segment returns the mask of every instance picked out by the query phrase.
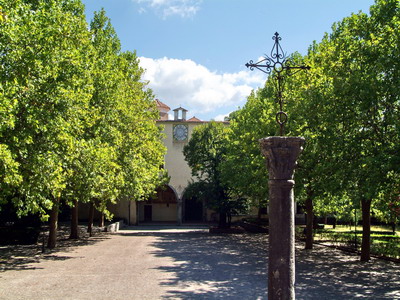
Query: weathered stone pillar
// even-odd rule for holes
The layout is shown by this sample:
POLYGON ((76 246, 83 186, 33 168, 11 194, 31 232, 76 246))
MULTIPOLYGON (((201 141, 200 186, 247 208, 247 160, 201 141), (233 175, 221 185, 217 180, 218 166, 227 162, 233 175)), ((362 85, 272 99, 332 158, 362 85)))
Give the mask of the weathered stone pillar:
POLYGON ((183 208, 182 210, 183 202, 182 197, 179 197, 177 200, 177 225, 182 225, 182 216, 183 214, 182 215, 183 208))
POLYGON ((269 243, 268 290, 268 300, 280 300, 295 299, 294 287, 295 275, 294 223, 294 197, 293 188, 294 184, 293 175, 297 160, 305 141, 304 138, 296 137, 268 137, 260 140, 262 153, 266 157, 269 174, 269 243))

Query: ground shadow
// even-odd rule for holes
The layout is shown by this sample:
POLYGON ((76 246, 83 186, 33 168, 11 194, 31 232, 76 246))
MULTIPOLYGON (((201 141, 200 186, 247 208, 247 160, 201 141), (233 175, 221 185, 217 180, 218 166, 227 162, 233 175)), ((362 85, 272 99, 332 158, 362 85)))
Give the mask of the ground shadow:
POLYGON ((156 241, 151 245, 157 249, 152 254, 157 257, 170 257, 175 262, 174 266, 159 266, 158 270, 173 274, 171 279, 161 282, 160 285, 170 287, 167 294, 161 299, 267 299, 266 235, 217 235, 201 232, 187 232, 185 233, 138 233, 138 235, 152 235, 157 237, 156 241))
MULTIPOLYGON (((90 237, 86 232, 86 227, 80 225, 80 239, 74 240, 69 239, 69 227, 65 225, 61 225, 58 231, 57 242, 57 247, 53 249, 47 249, 45 248, 43 253, 43 241, 40 237, 38 243, 29 245, 4 245, 0 246, 0 272, 4 272, 10 270, 16 270, 21 271, 26 270, 39 269, 34 265, 41 261, 46 260, 65 260, 73 258, 67 255, 60 255, 59 252, 66 253, 73 251, 77 247, 95 244, 107 238, 107 233, 97 231, 93 237, 90 237)), ((45 237, 44 241, 47 241, 47 237, 45 237)))
MULTIPOLYGON (((170 279, 159 284, 170 287, 168 294, 164 295, 163 299, 267 299, 267 238, 266 234, 212 235, 208 233, 170 233, 146 232, 133 235, 149 235, 157 237, 152 246, 157 249, 152 254, 157 257, 164 257, 171 258, 176 263, 172 266, 159 266, 159 270, 170 273, 170 279)), ((359 257, 343 251, 316 245, 313 251, 303 250, 303 244, 296 244, 296 299, 400 299, 400 264, 376 259, 368 263, 360 263, 359 257)))
POLYGON ((361 263, 358 255, 317 245, 313 251, 303 250, 301 246, 297 247, 296 268, 296 294, 299 299, 400 299, 400 264, 377 259, 373 259, 367 263, 361 263))

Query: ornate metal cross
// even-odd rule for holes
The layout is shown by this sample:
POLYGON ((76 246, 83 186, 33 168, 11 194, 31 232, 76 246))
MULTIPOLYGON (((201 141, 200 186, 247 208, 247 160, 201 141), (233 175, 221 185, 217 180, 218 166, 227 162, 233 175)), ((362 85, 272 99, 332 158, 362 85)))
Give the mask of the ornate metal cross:
POLYGON ((284 126, 288 118, 287 114, 283 110, 283 105, 284 101, 283 97, 284 89, 284 82, 285 76, 289 76, 293 74, 292 70, 308 70, 311 68, 308 66, 299 66, 293 65, 293 61, 290 60, 283 51, 281 47, 279 41, 282 39, 277 31, 272 38, 275 42, 273 47, 269 56, 265 54, 263 59, 256 63, 251 60, 245 65, 252 70, 257 69, 269 75, 272 74, 275 78, 277 83, 276 87, 277 93, 277 98, 276 102, 279 103, 280 111, 276 115, 276 120, 280 127, 280 135, 283 136, 284 134, 284 126))

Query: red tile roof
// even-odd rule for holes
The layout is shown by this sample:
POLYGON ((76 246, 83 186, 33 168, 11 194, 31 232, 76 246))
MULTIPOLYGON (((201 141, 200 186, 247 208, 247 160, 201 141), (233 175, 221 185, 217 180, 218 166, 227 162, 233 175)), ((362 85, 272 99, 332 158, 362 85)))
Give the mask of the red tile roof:
POLYGON ((155 99, 157 107, 164 108, 170 110, 170 107, 162 102, 158 99, 155 99))
POLYGON ((193 117, 187 120, 189 122, 201 122, 201 120, 195 117, 193 117))

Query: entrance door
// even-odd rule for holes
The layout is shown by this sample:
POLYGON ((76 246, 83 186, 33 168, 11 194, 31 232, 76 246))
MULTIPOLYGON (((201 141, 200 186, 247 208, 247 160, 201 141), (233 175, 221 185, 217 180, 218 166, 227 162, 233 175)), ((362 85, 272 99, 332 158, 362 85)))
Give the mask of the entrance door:
POLYGON ((152 205, 145 205, 144 208, 144 221, 152 221, 152 205))
POLYGON ((185 199, 185 221, 203 221, 203 206, 202 202, 198 200, 194 197, 190 198, 185 199))

